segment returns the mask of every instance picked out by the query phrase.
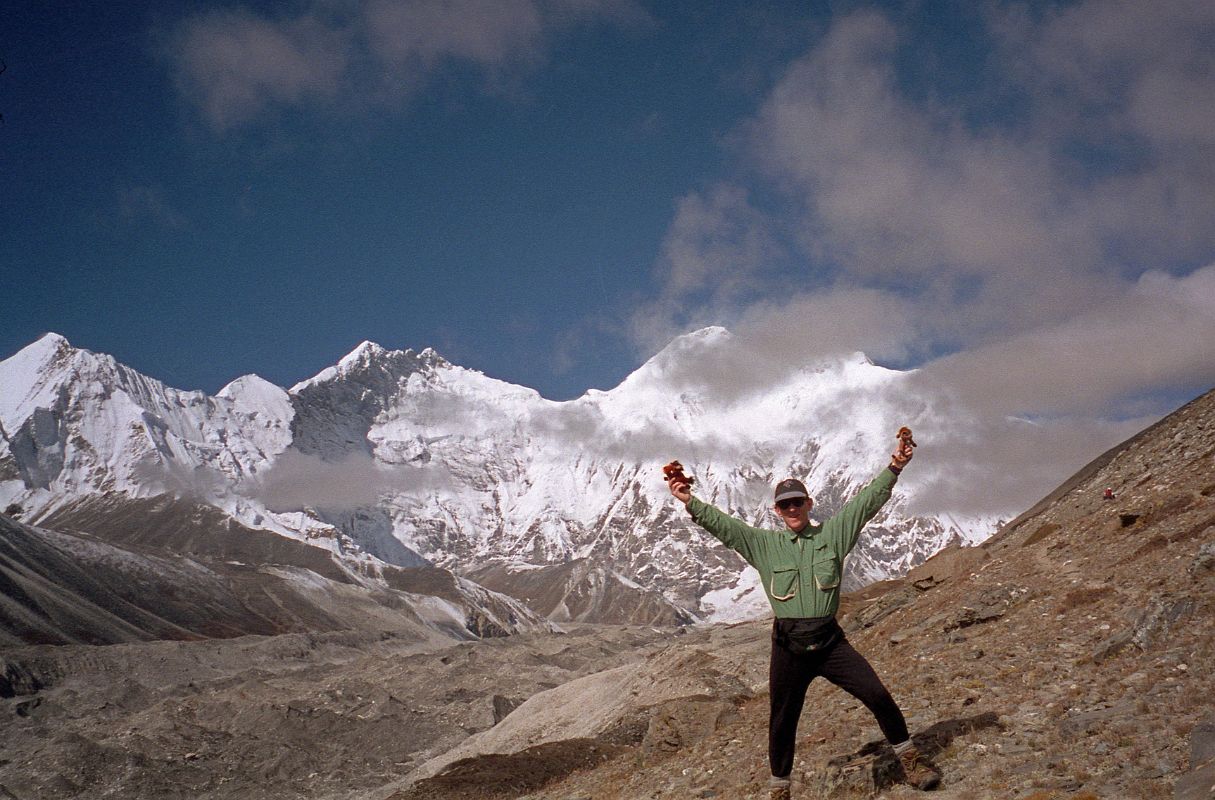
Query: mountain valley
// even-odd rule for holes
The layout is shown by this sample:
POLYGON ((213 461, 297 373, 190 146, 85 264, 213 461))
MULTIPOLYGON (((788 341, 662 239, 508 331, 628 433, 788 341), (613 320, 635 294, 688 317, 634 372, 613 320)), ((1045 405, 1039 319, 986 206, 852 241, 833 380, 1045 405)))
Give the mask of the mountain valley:
MULTIPOLYGON (((138 608, 146 625, 116 645, 8 643, 0 648, 0 796, 24 800, 108 796, 183 798, 527 798, 531 800, 758 797, 765 791, 768 624, 763 620, 707 625, 578 623, 577 594, 553 595, 522 587, 568 615, 557 633, 536 628, 481 639, 466 625, 431 627, 418 609, 456 601, 438 588, 458 580, 437 568, 387 603, 350 577, 272 615, 216 565, 235 560, 282 580, 287 569, 253 563, 289 559, 254 536, 216 544, 188 531, 191 512, 154 498, 137 513, 161 524, 97 527, 111 542, 82 531, 114 517, 64 505, 54 531, 2 517, 6 561, 6 604, 23 595, 38 609, 58 608, 78 629, 106 630, 101 617, 140 597, 94 569, 78 584, 50 574, 54 554, 78 553, 82 565, 163 563, 159 573, 209 570, 209 581, 186 585, 229 587, 213 618, 243 607, 289 629, 282 633, 150 641, 162 623, 191 628, 155 580, 146 588, 167 602, 138 608), (316 608, 348 613, 334 628, 308 631, 316 608), (369 608, 405 608, 410 624, 369 608), (76 591, 47 603, 48 584, 76 591)), ((1062 800, 1157 798, 1208 800, 1215 781, 1215 607, 1215 391, 1198 399, 1097 459, 981 545, 948 547, 904 575, 846 594, 841 617, 850 640, 871 659, 907 713, 914 738, 945 774, 939 797, 1062 800)), ((833 686, 813 685, 799 731, 794 796, 911 798, 865 709, 833 686)), ((298 574, 345 569, 340 558, 297 566, 298 574)))

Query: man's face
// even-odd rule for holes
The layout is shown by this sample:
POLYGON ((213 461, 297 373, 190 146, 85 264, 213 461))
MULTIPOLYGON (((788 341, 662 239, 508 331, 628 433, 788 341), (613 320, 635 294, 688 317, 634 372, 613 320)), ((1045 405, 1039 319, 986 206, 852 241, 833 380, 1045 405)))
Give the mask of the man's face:
POLYGON ((808 524, 809 514, 814 502, 809 498, 792 498, 775 503, 775 511, 791 531, 798 532, 808 524))

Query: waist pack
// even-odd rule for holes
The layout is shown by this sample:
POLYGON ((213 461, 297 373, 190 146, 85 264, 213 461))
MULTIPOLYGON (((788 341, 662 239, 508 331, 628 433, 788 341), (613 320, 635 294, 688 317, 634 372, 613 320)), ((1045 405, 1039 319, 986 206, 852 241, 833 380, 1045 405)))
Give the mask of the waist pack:
POLYGON ((834 616, 821 618, 792 618, 774 620, 773 637, 776 643, 796 654, 805 654, 823 651, 836 643, 843 635, 843 631, 834 616))

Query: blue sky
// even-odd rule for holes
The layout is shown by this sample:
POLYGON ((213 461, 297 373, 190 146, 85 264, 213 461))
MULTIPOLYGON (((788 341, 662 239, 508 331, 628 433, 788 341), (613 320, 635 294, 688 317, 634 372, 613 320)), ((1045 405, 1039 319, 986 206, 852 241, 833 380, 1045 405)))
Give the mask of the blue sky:
POLYGON ((1177 0, 1057 3, 653 2, 633 0, 314 0, 307 2, 8 4, 0 31, 0 175, 6 194, 0 209, 0 354, 8 355, 49 329, 178 387, 213 391, 245 372, 288 386, 329 366, 365 338, 396 348, 433 346, 451 360, 562 400, 614 385, 674 336, 711 323, 725 325, 749 343, 753 362, 771 364, 853 349, 947 385, 975 413, 1095 422, 1158 414, 1215 382, 1215 4, 1177 0))
MULTIPOLYGON (((614 385, 645 356, 619 331, 598 332, 587 320, 622 318, 650 286, 661 243, 679 197, 732 171, 724 138, 750 112, 802 40, 784 28, 812 26, 793 3, 699 20, 696 3, 662 5, 660 12, 625 4, 503 36, 500 54, 490 41, 484 56, 452 53, 432 64, 387 65, 414 88, 384 87, 350 67, 335 89, 286 101, 295 66, 247 65, 207 62, 205 48, 217 49, 243 29, 258 29, 266 41, 322 12, 321 4, 195 5, 190 13, 167 14, 161 4, 81 4, 75 13, 31 3, 10 16, 0 47, 9 69, 0 86, 5 184, 23 202, 3 204, 4 282, 15 302, 0 335, 0 351, 11 352, 45 330, 56 330, 80 346, 109 353, 174 385, 214 390, 247 370, 287 385, 315 373, 367 338, 396 348, 433 346, 457 362, 562 398, 614 385), (205 70, 232 71, 229 88, 189 83, 205 70), (184 39, 204 51, 198 66, 180 54, 184 39)), ((486 26, 472 10, 443 21, 454 28, 486 26)), ((353 43, 349 59, 375 59, 366 43, 353 43)), ((558 14, 560 4, 537 4, 538 13, 558 14)))

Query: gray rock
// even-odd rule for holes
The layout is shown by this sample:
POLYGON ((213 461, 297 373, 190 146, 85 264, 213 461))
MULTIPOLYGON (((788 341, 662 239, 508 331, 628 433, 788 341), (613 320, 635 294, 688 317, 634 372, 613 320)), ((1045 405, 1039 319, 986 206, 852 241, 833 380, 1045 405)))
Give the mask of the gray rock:
POLYGON ((1215 761, 1188 773, 1180 778, 1174 786, 1174 800, 1210 800, 1215 797, 1215 761))
POLYGON ((1002 618, 1018 601, 1028 595, 1028 589, 1016 586, 996 586, 984 590, 969 599, 965 605, 947 619, 944 630, 946 632, 1002 618))
POLYGON ((1176 622, 1192 614, 1196 607, 1195 601, 1189 598, 1182 598, 1170 600, 1163 598, 1154 598, 1146 609, 1140 613, 1132 624, 1127 628, 1114 633, 1099 643, 1092 653, 1092 660, 1098 663, 1116 655, 1125 649, 1128 645, 1133 644, 1141 651, 1149 651, 1159 641, 1165 638, 1176 622))
POLYGON ((1192 731, 1190 735, 1190 744, 1191 748, 1190 765, 1197 767, 1215 759, 1215 714, 1211 714, 1199 722, 1192 731))
POLYGON ((1124 630, 1117 632, 1100 642, 1093 651, 1091 656, 1093 661, 1099 663, 1116 655, 1132 642, 1135 630, 1129 628, 1124 630))
POLYGON ((1192 613, 1195 608, 1195 602, 1188 598, 1169 601, 1156 597, 1135 625, 1132 637, 1134 643, 1142 650, 1148 650, 1154 642, 1166 636, 1173 624, 1192 613))
POLYGON ((652 709, 647 730, 641 745, 642 758, 648 761, 667 753, 671 753, 698 742, 738 717, 737 707, 731 701, 712 698, 681 698, 663 704, 652 709))
POLYGON ((934 628, 943 624, 948 620, 950 615, 945 612, 941 612, 926 619, 923 624, 923 627, 928 628, 934 628))
POLYGON ((1215 576, 1215 541, 1207 541, 1200 549, 1195 559, 1188 569, 1189 573, 1197 578, 1215 576))
POLYGON ((1174 766, 1166 761, 1158 761, 1154 768, 1148 770, 1146 774, 1151 778, 1159 778, 1174 774, 1176 770, 1174 766))
POLYGON ((1061 733, 1066 736, 1076 736, 1082 734, 1090 735, 1097 732, 1100 728, 1108 726, 1111 722, 1120 718, 1134 719, 1134 705, 1132 701, 1128 700, 1107 708, 1101 708, 1070 715, 1060 722, 1059 727, 1061 733))
POLYGON ((835 796, 873 796, 898 782, 901 777, 901 769, 890 748, 871 746, 856 752, 833 757, 821 768, 806 773, 804 777, 808 796, 830 797, 835 796))
POLYGON ((869 627, 895 611, 912 603, 919 593, 914 587, 905 587, 900 590, 884 595, 871 604, 851 615, 845 626, 845 630, 851 631, 869 627))
POLYGON ((523 700, 516 698, 510 698, 496 694, 491 697, 494 724, 499 723, 516 708, 517 708, 523 700))

